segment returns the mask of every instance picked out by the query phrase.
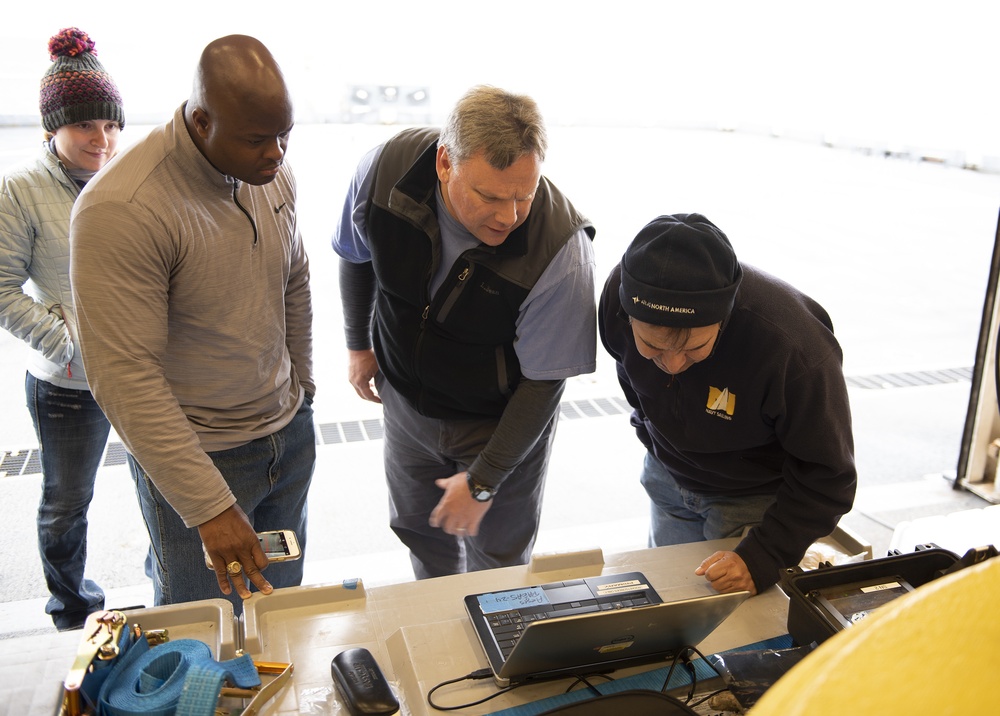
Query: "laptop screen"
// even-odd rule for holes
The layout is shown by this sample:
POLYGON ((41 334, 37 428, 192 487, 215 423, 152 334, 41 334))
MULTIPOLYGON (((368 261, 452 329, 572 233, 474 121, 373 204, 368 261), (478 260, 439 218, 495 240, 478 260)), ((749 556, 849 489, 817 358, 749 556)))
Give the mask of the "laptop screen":
POLYGON ((474 595, 483 615, 513 610, 534 610, 553 613, 570 609, 578 609, 591 603, 596 607, 602 602, 613 604, 630 595, 637 599, 645 598, 645 603, 657 603, 662 601, 640 572, 614 575, 512 589, 496 592, 474 595))
POLYGON ((513 682, 556 677, 569 671, 606 670, 633 664, 654 661, 687 644, 695 645, 719 624, 748 594, 713 595, 665 604, 642 573, 631 572, 471 595, 465 597, 465 606, 498 685, 505 686, 513 682))

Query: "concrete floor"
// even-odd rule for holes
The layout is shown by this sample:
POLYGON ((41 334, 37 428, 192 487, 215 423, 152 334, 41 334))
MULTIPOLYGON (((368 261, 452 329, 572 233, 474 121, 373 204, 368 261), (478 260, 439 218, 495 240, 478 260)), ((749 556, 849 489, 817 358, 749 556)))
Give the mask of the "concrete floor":
MULTIPOLYGON (((926 162, 877 156, 753 134, 644 129, 555 128, 550 129, 551 150, 545 171, 597 225, 598 272, 601 282, 638 229, 657 214, 700 211, 728 233, 740 257, 798 285, 828 308, 843 346, 850 385, 860 486, 855 508, 842 522, 884 555, 898 527, 918 518, 987 506, 981 498, 951 489, 970 395, 970 381, 997 216, 1000 177, 926 162), (872 376, 932 376, 931 380, 907 387, 869 387, 887 382, 872 376)), ((379 407, 360 401, 346 383, 335 261, 328 243, 354 163, 365 150, 398 128, 307 124, 294 129, 290 157, 299 178, 301 223, 313 266, 318 397, 314 408, 321 438, 312 493, 306 580, 316 584, 358 575, 371 585, 412 578, 406 554, 389 530, 377 430, 379 407)), ((630 431, 610 359, 599 348, 597 373, 569 381, 554 453, 537 552, 600 547, 608 554, 645 545, 647 500, 637 481, 643 449, 630 431)), ((41 477, 26 467, 0 472, 0 638, 49 629, 33 524, 41 477)), ((151 590, 141 568, 147 542, 126 467, 120 464, 103 467, 92 507, 88 575, 103 585, 113 608, 151 602, 151 590)), ((0 459, 38 447, 23 400, 24 346, 0 332, 0 459)), ((22 130, 0 130, 0 160, 13 161, 33 151, 22 130)), ((126 140, 135 139, 144 129, 129 127, 126 140)))

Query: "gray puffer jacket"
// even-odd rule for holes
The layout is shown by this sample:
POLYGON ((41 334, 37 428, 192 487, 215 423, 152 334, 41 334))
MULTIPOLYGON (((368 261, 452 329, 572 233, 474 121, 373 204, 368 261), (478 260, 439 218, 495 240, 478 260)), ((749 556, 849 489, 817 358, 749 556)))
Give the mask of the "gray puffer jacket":
POLYGON ((27 370, 37 378, 65 388, 88 390, 87 382, 80 354, 75 350, 76 334, 69 271, 69 229, 71 210, 80 190, 46 142, 36 159, 5 174, 0 185, 0 326, 32 347, 27 370))

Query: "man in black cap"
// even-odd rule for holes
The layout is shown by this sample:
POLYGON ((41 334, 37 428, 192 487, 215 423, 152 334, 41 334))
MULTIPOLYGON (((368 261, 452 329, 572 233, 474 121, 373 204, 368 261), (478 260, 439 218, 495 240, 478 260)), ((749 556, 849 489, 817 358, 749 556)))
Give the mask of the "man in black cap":
POLYGON ((842 353, 826 311, 812 299, 777 278, 738 261, 726 235, 699 213, 657 217, 639 232, 606 282, 598 311, 602 344, 615 359, 619 380, 634 411, 630 419, 647 451, 641 481, 651 499, 651 546, 738 537, 750 528, 734 550, 715 552, 696 569, 720 592, 761 592, 777 582, 781 569, 797 564, 813 541, 832 532, 840 517, 852 508, 856 485, 850 406, 842 368, 842 353))

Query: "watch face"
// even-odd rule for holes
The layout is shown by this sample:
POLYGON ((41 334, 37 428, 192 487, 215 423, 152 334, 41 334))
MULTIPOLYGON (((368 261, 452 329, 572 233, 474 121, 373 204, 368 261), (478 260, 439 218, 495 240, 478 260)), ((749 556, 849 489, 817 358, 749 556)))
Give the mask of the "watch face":
POLYGON ((481 502, 489 502, 493 497, 495 493, 495 490, 475 483, 471 477, 466 473, 468 484, 472 498, 476 501, 481 502))

